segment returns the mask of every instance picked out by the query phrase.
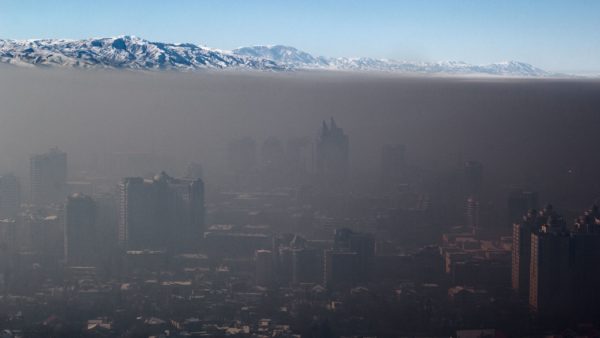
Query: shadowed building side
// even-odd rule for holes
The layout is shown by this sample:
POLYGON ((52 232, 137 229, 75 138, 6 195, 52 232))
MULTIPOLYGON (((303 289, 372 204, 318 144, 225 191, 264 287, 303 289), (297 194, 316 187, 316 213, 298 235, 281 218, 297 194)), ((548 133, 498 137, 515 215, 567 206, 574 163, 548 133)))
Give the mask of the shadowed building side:
POLYGON ((198 249, 204 229, 204 185, 201 179, 185 178, 177 179, 169 176, 163 172, 150 180, 137 177, 123 179, 119 186, 120 201, 119 206, 119 242, 122 247, 128 250, 140 250, 144 249, 161 250, 168 249, 174 252, 194 251, 198 249))
POLYGON ((77 193, 68 197, 65 208, 64 241, 65 258, 68 265, 73 266, 94 266, 96 262, 98 239, 96 225, 97 208, 95 203, 91 197, 77 193))

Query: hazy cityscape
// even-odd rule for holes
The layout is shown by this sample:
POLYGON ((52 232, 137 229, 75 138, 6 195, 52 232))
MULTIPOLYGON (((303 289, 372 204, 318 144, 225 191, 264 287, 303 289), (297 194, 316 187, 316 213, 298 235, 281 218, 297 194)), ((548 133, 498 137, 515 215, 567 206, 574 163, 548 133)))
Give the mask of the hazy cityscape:
MULTIPOLYGON (((49 131, 38 136, 43 143, 25 140, 12 120, 3 133, 6 172, 0 177, 2 326, 15 337, 81 337, 220 336, 253 337, 450 336, 462 334, 521 336, 560 331, 589 332, 597 330, 600 245, 600 212, 596 205, 598 161, 593 158, 593 136, 597 126, 598 96, 587 94, 599 89, 596 82, 552 80, 450 80, 341 75, 251 75, 204 74, 202 80, 186 74, 107 74, 4 68, 4 75, 22 74, 21 81, 87 81, 84 86, 54 89, 43 113, 25 112, 29 128, 49 131), (213 145, 172 119, 187 118, 180 106, 145 127, 150 132, 174 136, 136 152, 134 144, 152 139, 134 126, 144 123, 144 111, 134 109, 109 112, 115 104, 127 107, 137 100, 149 76, 165 82, 197 86, 202 93, 217 83, 233 94, 248 80, 260 88, 279 88, 275 93, 260 89, 264 99, 293 93, 320 103, 305 103, 306 114, 295 117, 268 104, 259 112, 260 103, 232 103, 241 115, 250 110, 261 120, 241 127, 229 115, 211 116, 213 145), (131 130, 126 138, 98 139, 87 112, 67 123, 36 123, 60 114, 68 92, 97 103, 107 92, 93 93, 99 85, 107 88, 129 80, 127 96, 109 92, 111 100, 89 109, 120 116, 124 121, 101 127, 131 130), (565 132, 541 107, 560 115, 574 112, 562 108, 574 95, 579 102, 576 113, 588 118, 572 122, 584 137, 554 139, 565 132), (324 87, 334 82, 352 92, 356 86, 369 93, 381 88, 402 88, 408 98, 389 97, 386 92, 368 96, 377 103, 369 116, 362 108, 371 104, 324 87), (79 125, 89 137, 63 139, 70 125, 79 125), (480 112, 477 94, 502 104, 480 112), (515 123, 509 109, 518 105, 531 112, 515 123), (509 150, 513 140, 531 140, 522 153, 509 150), (470 120, 470 124, 450 125, 443 112, 470 120), (385 126, 387 111, 401 120, 402 128, 385 126), (355 103, 324 109, 337 100, 337 94, 355 103), (442 103, 458 94, 469 95, 448 108, 442 103), (510 89, 516 86, 531 94, 524 98, 510 89), (529 157, 542 142, 547 145, 536 152, 545 157, 529 157), (483 135, 505 135, 504 139, 485 139, 483 135), (121 142, 129 143, 119 151, 110 151, 121 142), (20 153, 20 146, 41 151, 20 153), (429 126, 415 133, 411 128, 429 126)), ((167 108, 173 98, 148 98, 162 93, 162 84, 143 97, 167 108)), ((187 102, 192 108, 198 100, 209 106, 216 103, 210 92, 187 102)), ((10 107, 19 82, 2 94, 10 107)), ((41 93, 42 82, 30 88, 41 93)))
POLYGON ((177 4, 106 1, 102 4, 71 2, 53 4, 0 0, 0 338, 83 337, 163 338, 204 337, 274 338, 443 337, 470 338, 531 337, 600 337, 600 159, 597 155, 600 126, 600 87, 597 45, 588 41, 598 25, 590 18, 599 5, 581 2, 490 2, 394 1, 301 3, 185 1, 177 4), (206 44, 188 37, 199 32, 200 21, 206 44))

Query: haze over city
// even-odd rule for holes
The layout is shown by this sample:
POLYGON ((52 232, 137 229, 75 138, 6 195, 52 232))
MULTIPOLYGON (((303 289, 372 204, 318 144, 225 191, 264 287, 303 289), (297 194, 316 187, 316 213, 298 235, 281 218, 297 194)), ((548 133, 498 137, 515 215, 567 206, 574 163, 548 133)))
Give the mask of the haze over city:
POLYGON ((600 330, 600 207, 600 160, 596 157, 600 122, 600 47, 597 40, 599 4, 589 1, 426 1, 321 2, 229 1, 38 2, 0 0, 0 337, 597 337, 600 330))

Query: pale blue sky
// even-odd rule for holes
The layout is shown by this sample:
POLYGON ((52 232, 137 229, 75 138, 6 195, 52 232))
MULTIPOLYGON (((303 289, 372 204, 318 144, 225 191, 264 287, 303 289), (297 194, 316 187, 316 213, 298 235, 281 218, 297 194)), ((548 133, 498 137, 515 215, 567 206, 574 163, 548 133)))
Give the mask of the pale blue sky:
POLYGON ((436 1, 432 0, 392 1, 377 0, 361 1, 317 1, 187 0, 158 1, 150 0, 106 0, 102 1, 82 0, 0 0, 0 38, 20 39, 31 38, 78 38, 123 35, 136 35, 153 41, 198 43, 212 47, 227 49, 248 45, 265 44, 288 44, 316 55, 339 56, 361 56, 423 61, 456 60, 479 64, 508 60, 524 61, 548 70, 578 72, 600 72, 600 0, 558 0, 436 1))

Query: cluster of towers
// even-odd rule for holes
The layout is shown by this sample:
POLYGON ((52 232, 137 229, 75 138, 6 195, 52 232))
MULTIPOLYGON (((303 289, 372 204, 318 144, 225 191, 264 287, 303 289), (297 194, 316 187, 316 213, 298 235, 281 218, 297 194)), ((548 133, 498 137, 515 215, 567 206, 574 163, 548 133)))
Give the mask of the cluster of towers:
POLYGON ((356 232, 346 228, 341 228, 335 230, 333 247, 320 247, 297 235, 283 235, 275 238, 273 250, 259 250, 255 251, 256 276, 256 284, 264 286, 268 286, 278 283, 285 284, 289 283, 297 285, 305 283, 318 284, 322 283, 328 288, 332 289, 352 287, 359 285, 364 285, 369 282, 372 276, 375 256, 375 239, 372 234, 356 232))
MULTIPOLYGON (((30 156, 30 192, 31 202, 34 207, 29 213, 21 215, 20 185, 17 178, 11 174, 0 177, 0 218, 4 223, 13 224, 19 219, 27 223, 32 235, 46 232, 36 230, 38 215, 34 212, 46 210, 41 216, 43 222, 49 223, 43 228, 54 232, 39 242, 34 239, 27 239, 33 244, 54 246, 50 251, 39 248, 47 256, 50 252, 62 256, 68 265, 96 265, 101 252, 119 246, 125 250, 149 249, 153 250, 192 251, 198 248, 204 229, 204 184, 200 178, 173 178, 163 172, 152 179, 144 179, 140 177, 131 177, 123 179, 118 186, 117 197, 109 195, 111 202, 105 203, 103 194, 79 193, 69 194, 69 186, 67 182, 67 155, 56 147, 47 152, 30 156), (54 233, 59 234, 60 239, 54 239, 54 233), (57 226, 50 226, 50 222, 56 222, 57 226), (106 221, 107 217, 115 221, 106 221), (113 207, 105 207, 108 203, 113 207)), ((16 235, 6 236, 14 243, 16 235)))
POLYGON ((227 163, 229 171, 232 176, 231 181, 241 188, 253 187, 253 184, 261 183, 265 188, 292 183, 307 183, 306 178, 312 173, 316 174, 319 184, 335 187, 343 186, 348 177, 349 159, 349 143, 348 138, 343 129, 337 126, 333 117, 329 123, 324 121, 314 142, 306 138, 291 138, 285 144, 275 137, 269 137, 263 142, 259 152, 257 148, 257 143, 255 139, 248 137, 232 140, 228 145, 227 163))
POLYGON ((597 292, 597 286, 600 282, 600 272, 598 268, 600 264, 600 210, 595 206, 576 219, 572 225, 568 225, 564 218, 549 205, 539 211, 530 210, 521 221, 513 225, 512 286, 519 296, 528 301, 532 310, 543 316, 555 316, 576 314, 584 318, 599 314, 596 305, 600 299, 597 292))

